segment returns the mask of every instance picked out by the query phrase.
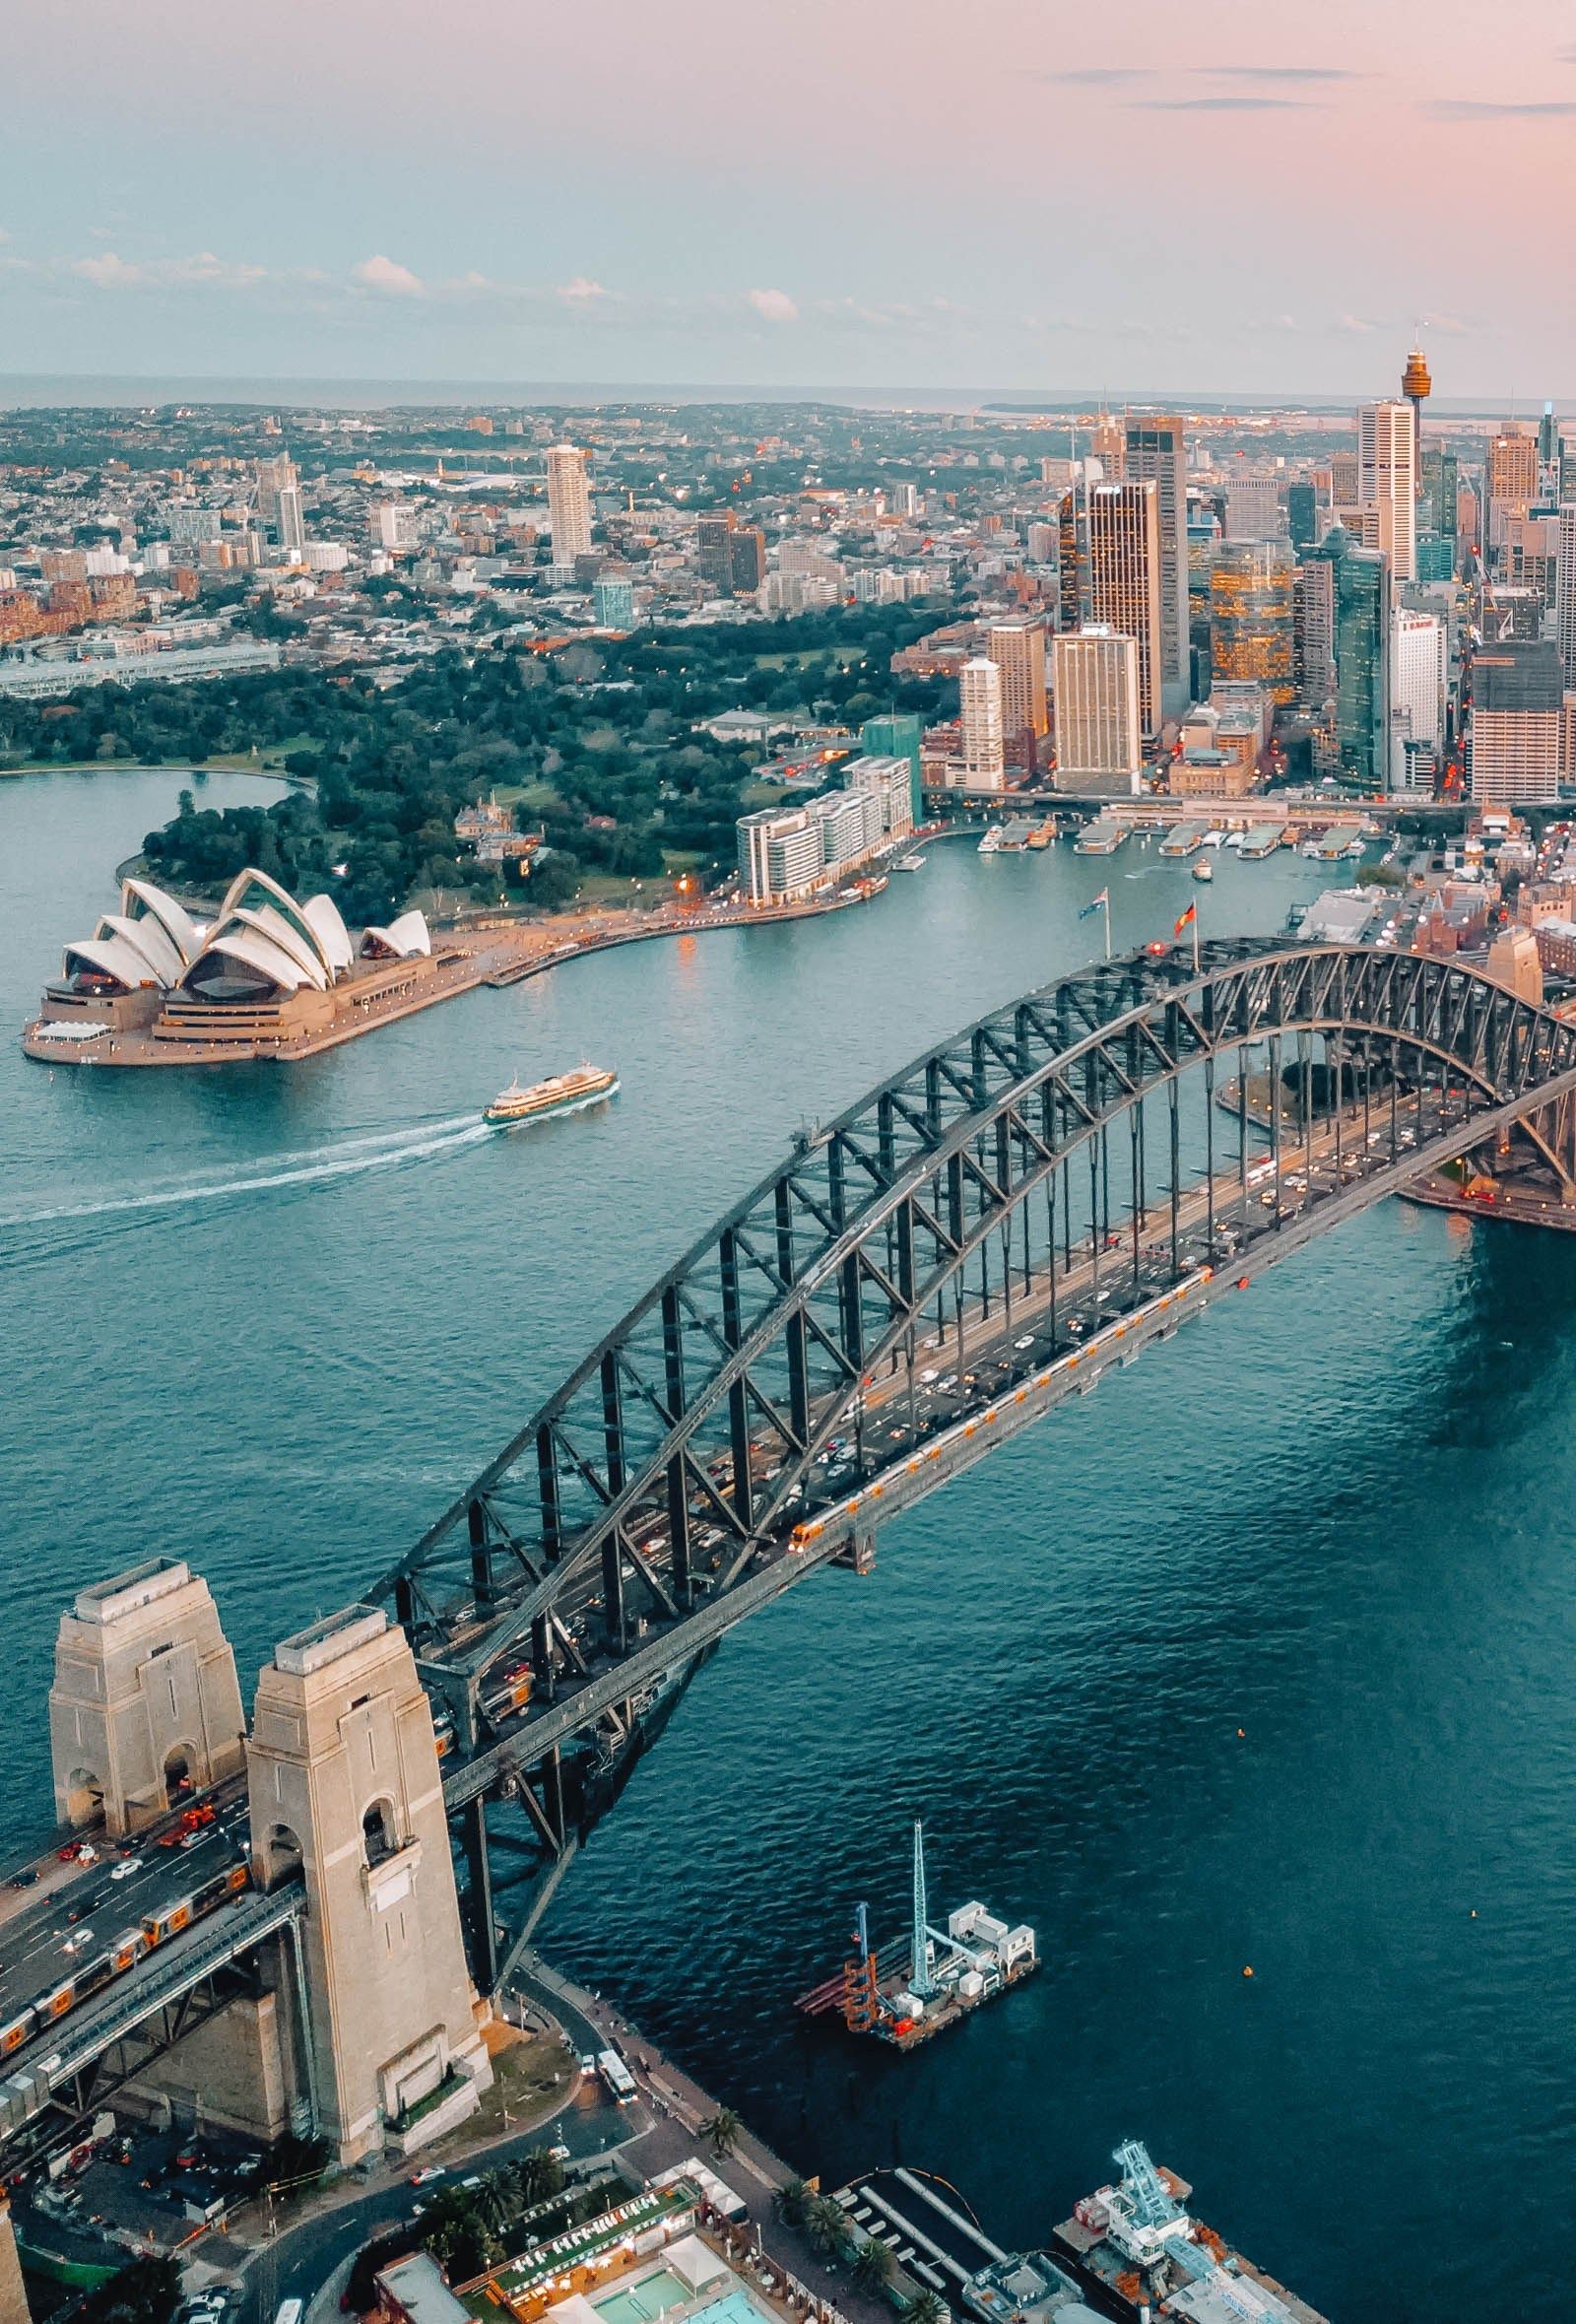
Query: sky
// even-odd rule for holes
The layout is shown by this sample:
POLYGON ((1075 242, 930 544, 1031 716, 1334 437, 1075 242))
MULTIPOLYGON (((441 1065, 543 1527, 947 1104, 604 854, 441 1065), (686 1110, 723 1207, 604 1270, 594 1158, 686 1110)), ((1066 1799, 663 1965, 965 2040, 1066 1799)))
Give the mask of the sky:
POLYGON ((1576 302, 1567 296, 1576 160, 1576 9, 1561 0, 0 0, 0 373, 717 384, 928 394, 947 390, 1310 397, 1390 393, 1419 330, 1441 398, 1576 399, 1576 302))

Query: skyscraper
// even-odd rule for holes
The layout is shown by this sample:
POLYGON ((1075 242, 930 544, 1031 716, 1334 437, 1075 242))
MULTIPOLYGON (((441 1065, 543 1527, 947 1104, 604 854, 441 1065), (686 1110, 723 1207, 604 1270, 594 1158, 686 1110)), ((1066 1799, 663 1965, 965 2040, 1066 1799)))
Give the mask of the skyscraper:
POLYGON ((1335 627, 1334 569, 1330 560, 1314 552, 1300 563, 1293 579, 1293 659, 1297 700, 1306 708, 1318 712, 1333 697, 1336 685, 1334 654, 1335 627))
POLYGON ((1554 798, 1557 789, 1562 691, 1558 650, 1551 639, 1513 639, 1481 646, 1472 656, 1472 793, 1474 800, 1501 805, 1554 798))
POLYGON ((1537 438, 1516 423, 1510 423, 1488 443, 1486 548, 1496 552, 1503 544, 1510 513, 1525 514, 1538 496, 1539 448, 1537 438))
POLYGON ((1377 523, 1373 545, 1390 558, 1393 579, 1404 582, 1415 578, 1416 482, 1416 417, 1412 403, 1404 400, 1361 406, 1358 417, 1358 505, 1364 510, 1377 509, 1377 523))
POLYGON ((1049 730, 1045 666, 1045 630, 1039 621, 1023 620, 991 625, 987 632, 985 652, 1000 673, 1003 732, 1009 743, 1026 733, 1036 740, 1049 730))
POLYGON ((1182 419, 1171 414, 1128 419, 1126 429, 1123 475, 1126 481, 1151 481, 1156 485, 1159 545, 1162 707, 1173 712, 1186 708, 1188 690, 1187 499, 1186 445, 1182 419))
POLYGON ((1279 542, 1221 543, 1215 552, 1211 579, 1211 660, 1214 680, 1258 680, 1279 705, 1291 702, 1295 693, 1292 597, 1295 566, 1289 546, 1279 542))
POLYGON ((965 790, 1001 790, 1005 782, 1005 762, 1001 674, 994 662, 982 655, 964 662, 959 671, 960 736, 965 790))
POLYGON ((1137 640, 1101 626, 1077 631, 1058 633, 1052 643, 1057 756, 1055 788, 1065 791, 1105 791, 1130 795, 1138 792, 1143 757, 1137 640))
POLYGON ((1576 691, 1576 504, 1565 503, 1560 506, 1557 521, 1556 595, 1556 633, 1564 689, 1576 691))
POLYGON ((556 564, 566 565, 590 551, 592 527, 590 497, 584 452, 572 444, 564 443, 548 448, 546 464, 553 559, 556 564))
POLYGON ((276 532, 281 549, 296 562, 301 559, 305 546, 304 523, 299 484, 292 481, 280 489, 277 496, 276 532))
POLYGON ((1088 495, 1090 622, 1132 636, 1137 643, 1140 713, 1146 737, 1158 733, 1161 722, 1162 647, 1158 486, 1151 480, 1095 486, 1088 495))
POLYGON ((1551 401, 1545 401, 1539 432, 1539 463, 1537 504, 1542 508, 1553 508, 1559 505, 1562 495, 1562 440, 1551 401))
POLYGON ((1398 606, 1393 617, 1391 647, 1392 788, 1412 787, 1410 774, 1432 774, 1441 741, 1444 671, 1444 631, 1436 616, 1398 606))
POLYGON ((1381 552, 1353 546, 1344 528, 1336 525, 1312 555, 1329 560, 1334 569, 1335 655, 1337 678, 1337 737, 1343 770, 1369 791, 1384 791, 1387 782, 1390 751, 1389 676, 1391 614, 1391 580, 1388 562, 1381 552))
POLYGON ((1285 492, 1289 539, 1294 549, 1312 547, 1317 540, 1318 518, 1318 499, 1316 487, 1309 481, 1291 483, 1285 492))

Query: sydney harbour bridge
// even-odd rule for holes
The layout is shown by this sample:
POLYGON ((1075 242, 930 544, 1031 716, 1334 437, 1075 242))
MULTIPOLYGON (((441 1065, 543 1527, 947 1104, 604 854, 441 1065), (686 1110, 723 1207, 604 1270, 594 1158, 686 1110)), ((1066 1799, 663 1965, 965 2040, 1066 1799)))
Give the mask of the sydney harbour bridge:
POLYGON ((240 2087, 289 2086, 296 2114, 328 2130, 345 2160, 369 2151, 429 2087, 453 2096, 480 2065, 469 1989, 491 1996, 507 1980, 563 1874, 725 1632, 828 1563, 868 1568, 878 1529, 1061 1404, 1344 1219, 1452 1162, 1537 1177, 1554 1206, 1576 1204, 1576 1028, 1453 960, 1246 938, 1186 953, 1163 945, 1082 970, 990 1013, 816 1128, 640 1298, 361 1602, 275 1648, 249 1728, 207 1586, 167 1557, 79 1595, 63 1620, 50 1710, 59 1813, 121 1843, 129 1882, 80 1964, 56 1960, 58 1893, 12 1912, 0 1986, 0 2144, 31 2150, 71 2137, 106 2092, 210 2054, 240 2087), (424 1966, 389 1975, 396 1934, 424 1966))
POLYGON ((875 1528, 1254 1274, 1418 1175, 1472 1153, 1490 1170, 1512 1150, 1547 1178, 1553 1202, 1576 1200, 1576 1029, 1455 962, 1280 940, 1154 948, 1084 970, 994 1011, 813 1131, 645 1295, 375 1587, 412 1638, 446 1740, 444 1795, 459 1841, 474 1973, 489 1989, 529 1935, 559 1876, 702 1660, 731 1627, 826 1562, 865 1563, 875 1528))

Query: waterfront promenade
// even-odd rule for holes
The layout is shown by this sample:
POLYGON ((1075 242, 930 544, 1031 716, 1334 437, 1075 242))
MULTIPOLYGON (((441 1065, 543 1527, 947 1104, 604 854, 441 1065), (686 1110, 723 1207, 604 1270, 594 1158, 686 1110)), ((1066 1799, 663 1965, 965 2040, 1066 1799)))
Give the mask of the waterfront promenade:
POLYGON ((352 983, 336 994, 335 1016, 328 1026, 296 1038, 191 1040, 165 1037, 149 1029, 106 1030, 94 1039, 52 1038, 43 1018, 29 1020, 20 1044, 28 1057, 49 1065, 124 1068, 219 1065, 261 1060, 298 1063, 482 986, 507 987, 573 961, 629 944, 820 917, 863 902, 886 888, 885 877, 875 871, 831 895, 792 903, 755 906, 734 897, 719 906, 606 907, 545 920, 482 920, 433 927, 431 962, 419 963, 426 973, 389 993, 362 999, 352 983))

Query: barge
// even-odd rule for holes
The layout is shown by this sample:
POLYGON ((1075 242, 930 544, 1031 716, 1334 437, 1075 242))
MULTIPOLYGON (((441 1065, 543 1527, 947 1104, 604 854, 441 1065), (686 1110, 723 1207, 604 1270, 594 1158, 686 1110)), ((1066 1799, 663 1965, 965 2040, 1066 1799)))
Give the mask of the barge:
POLYGON ((866 1904, 858 1905, 852 1949, 840 1972, 800 1996, 795 2005, 802 2014, 814 2017, 840 2014, 848 2031, 872 2036, 905 2051, 925 2042, 1028 1976, 1039 1965, 1035 1932, 1027 1923, 1009 1927, 974 1899, 950 1913, 945 1931, 929 1922, 922 1824, 913 1826, 913 1924, 908 1942, 878 1951, 870 1939, 866 1904))
POLYGON ((1250 2262, 1185 2209, 1193 2189, 1173 2172, 1154 2164, 1143 2143, 1131 2139, 1115 2152, 1120 2178, 1079 2202, 1072 2217, 1052 2231, 1052 2253, 1072 2273, 1091 2306, 1116 2324, 1160 2324, 1160 2320, 1187 2319, 1189 2324, 1328 2324, 1315 2310, 1250 2262))

